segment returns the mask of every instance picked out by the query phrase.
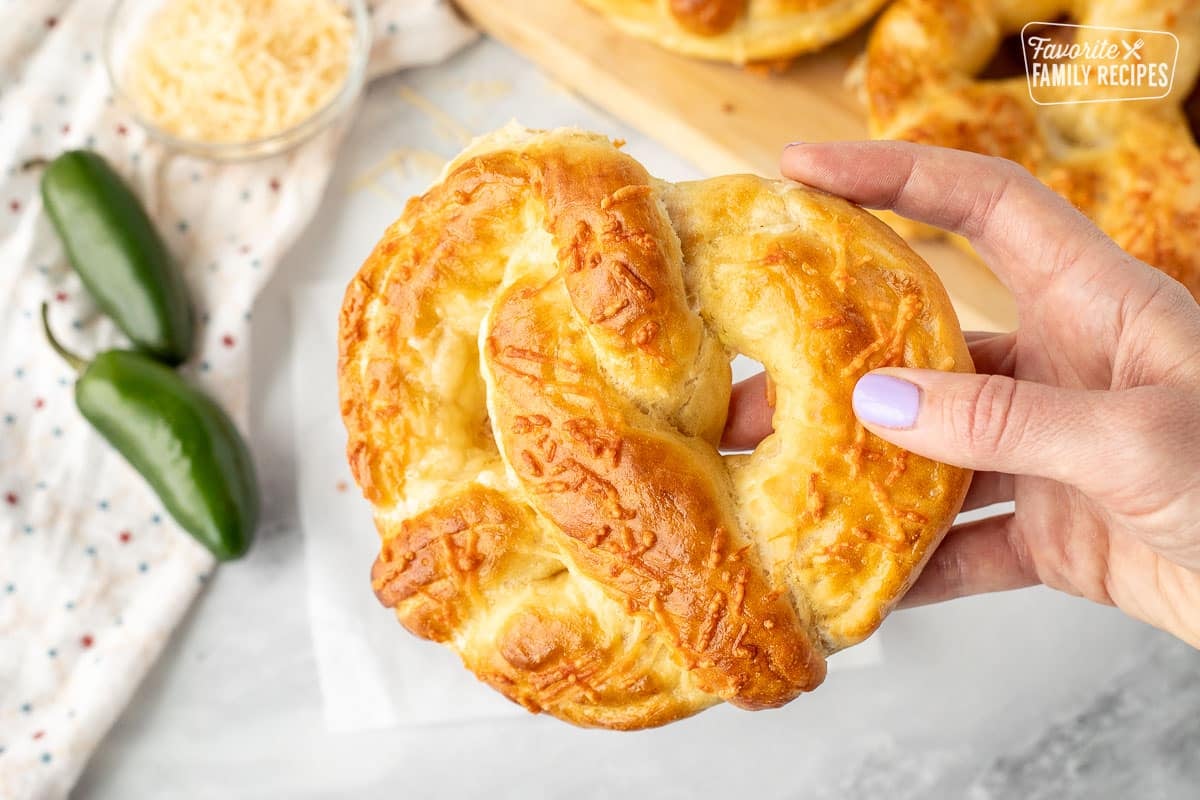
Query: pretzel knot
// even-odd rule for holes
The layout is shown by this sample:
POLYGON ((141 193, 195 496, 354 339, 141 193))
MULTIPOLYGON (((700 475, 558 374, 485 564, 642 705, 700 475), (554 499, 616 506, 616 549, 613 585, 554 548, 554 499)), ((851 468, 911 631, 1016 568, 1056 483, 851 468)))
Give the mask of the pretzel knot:
POLYGON ((624 30, 666 48, 691 56, 742 63, 787 58, 818 49, 851 33, 882 7, 888 0, 581 0, 624 30))
POLYGON ((376 594, 414 634, 450 645, 480 678, 533 711, 543 710, 578 724, 631 728, 662 724, 725 700, 749 709, 777 706, 822 682, 825 656, 869 635, 914 577, 961 504, 970 474, 908 454, 868 435, 852 416, 849 393, 860 374, 884 364, 970 370, 972 365, 951 307, 936 276, 885 226, 846 202, 796 185, 739 175, 679 185, 659 181, 601 137, 574 131, 534 132, 511 127, 475 142, 427 193, 411 200, 348 287, 340 323, 340 385, 351 467, 374 511, 383 546, 371 574, 376 594), (774 432, 750 455, 722 455, 717 448, 730 397, 730 357, 737 351, 763 362, 776 387, 774 432))
MULTIPOLYGON (((1196 139, 1200 126, 1200 4, 1190 0, 1088 0, 1082 3, 1059 0, 1029 4, 988 0, 897 0, 884 12, 870 37, 866 56, 865 85, 871 136, 953 147, 1013 159, 1074 204, 1128 252, 1176 278, 1200 299, 1200 153, 1196 139), (1008 38, 1019 33, 1033 15, 1044 22, 1069 13, 1072 22, 1097 28, 1034 26, 1027 32, 1060 45, 1078 44, 1079 57, 1059 59, 1055 66, 1091 70, 1089 82, 1036 89, 1041 106, 1033 101, 1020 52, 1010 76, 987 74, 1008 38), (1150 89, 1143 86, 1098 85, 1098 63, 1087 55, 1099 42, 1120 41, 1143 62, 1166 63, 1174 68, 1173 86, 1150 89), (1178 38, 1178 51, 1171 36, 1120 30, 1167 31, 1178 38), (1130 99, 1165 92, 1167 96, 1152 100, 1130 99)), ((902 232, 938 235, 936 230, 901 224, 902 232)))

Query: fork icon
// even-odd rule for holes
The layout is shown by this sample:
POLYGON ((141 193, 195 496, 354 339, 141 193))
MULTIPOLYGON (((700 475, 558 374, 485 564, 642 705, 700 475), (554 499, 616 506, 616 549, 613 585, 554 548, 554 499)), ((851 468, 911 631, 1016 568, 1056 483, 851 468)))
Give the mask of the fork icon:
POLYGON ((1142 60, 1141 50, 1145 44, 1144 39, 1139 39, 1131 45, 1129 42, 1123 40, 1122 44, 1125 50, 1124 60, 1134 59, 1140 61, 1142 60))

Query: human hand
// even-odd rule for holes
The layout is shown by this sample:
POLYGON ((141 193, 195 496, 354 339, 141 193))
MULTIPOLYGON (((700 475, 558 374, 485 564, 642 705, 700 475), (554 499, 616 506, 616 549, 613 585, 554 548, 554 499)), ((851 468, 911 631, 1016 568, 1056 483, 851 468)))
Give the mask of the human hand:
MULTIPOLYGON (((1004 334, 967 334, 978 375, 890 368, 864 375, 854 392, 855 413, 871 433, 923 456, 977 470, 963 510, 1014 499, 1016 512, 958 526, 949 533, 902 604, 915 605, 1039 583, 1098 602, 1109 603, 1200 648, 1200 308, 1181 284, 1123 252, 1087 219, 1015 163, 977 154, 897 142, 797 144, 784 151, 781 169, 786 176, 871 208, 884 209, 966 236, 1017 299, 1019 330, 1004 334)), ((764 380, 761 375, 735 387, 724 442, 730 447, 751 447, 771 431, 764 380)))

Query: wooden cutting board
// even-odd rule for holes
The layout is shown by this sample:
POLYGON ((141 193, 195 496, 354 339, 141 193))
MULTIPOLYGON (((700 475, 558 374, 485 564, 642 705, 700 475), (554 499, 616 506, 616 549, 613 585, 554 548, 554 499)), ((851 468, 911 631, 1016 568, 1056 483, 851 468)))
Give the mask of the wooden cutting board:
MULTIPOLYGON (((845 73, 863 46, 863 33, 814 55, 804 57, 775 74, 681 57, 621 33, 593 12, 570 0, 456 0, 461 9, 485 31, 524 54, 561 83, 680 153, 711 174, 747 172, 776 177, 780 150, 786 142, 867 138, 864 114, 854 93, 846 87, 845 73)), ((954 301, 965 329, 1008 330, 1017 326, 1012 296, 980 262, 947 243, 917 243, 913 246, 936 268, 954 301)))

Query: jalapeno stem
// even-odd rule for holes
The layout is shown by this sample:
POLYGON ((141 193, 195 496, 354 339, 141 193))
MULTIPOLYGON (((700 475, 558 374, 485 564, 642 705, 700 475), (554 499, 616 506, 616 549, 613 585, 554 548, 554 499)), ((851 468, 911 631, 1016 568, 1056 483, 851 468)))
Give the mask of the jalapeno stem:
POLYGON ((77 374, 81 374, 88 364, 83 358, 67 350, 54 336, 49 325, 48 316, 48 303, 43 302, 41 306, 41 315, 43 330, 48 342, 54 351, 67 362, 77 374))

